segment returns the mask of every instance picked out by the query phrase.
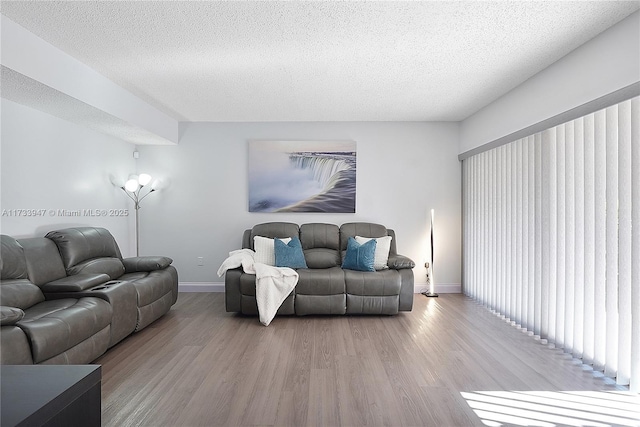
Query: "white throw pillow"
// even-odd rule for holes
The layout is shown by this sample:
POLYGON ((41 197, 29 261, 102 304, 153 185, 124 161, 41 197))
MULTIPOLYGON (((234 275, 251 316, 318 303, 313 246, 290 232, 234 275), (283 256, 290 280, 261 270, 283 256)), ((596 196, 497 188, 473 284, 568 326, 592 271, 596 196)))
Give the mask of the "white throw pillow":
MULTIPOLYGON (((260 263, 272 266, 275 266, 275 258, 274 239, 260 236, 254 236, 254 252, 255 250, 254 261, 256 263, 260 263)), ((290 238, 279 239, 287 245, 291 240, 290 238)))
MULTIPOLYGON (((384 237, 375 238, 372 240, 376 240, 376 247, 374 257, 374 268, 377 270, 389 269, 387 264, 390 251, 392 236, 386 236, 384 237)), ((356 243, 363 244, 371 240, 373 238, 367 238, 359 236, 355 236, 356 243)))

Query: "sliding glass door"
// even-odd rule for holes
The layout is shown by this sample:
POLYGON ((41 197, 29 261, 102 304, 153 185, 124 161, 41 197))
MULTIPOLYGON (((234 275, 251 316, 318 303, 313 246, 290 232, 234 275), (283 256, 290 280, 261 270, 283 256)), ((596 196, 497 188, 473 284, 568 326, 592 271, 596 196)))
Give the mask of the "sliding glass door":
POLYGON ((599 370, 640 392, 640 98, 637 97, 463 160, 464 258, 464 292, 500 315, 599 370))

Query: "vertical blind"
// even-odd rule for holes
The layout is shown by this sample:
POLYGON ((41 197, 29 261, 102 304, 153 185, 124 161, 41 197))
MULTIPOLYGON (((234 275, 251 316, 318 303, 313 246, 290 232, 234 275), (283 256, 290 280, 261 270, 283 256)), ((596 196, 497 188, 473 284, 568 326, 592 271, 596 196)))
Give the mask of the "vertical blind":
POLYGON ((640 391, 640 98, 637 97, 463 160, 464 258, 464 292, 490 309, 598 370, 634 391, 640 391))

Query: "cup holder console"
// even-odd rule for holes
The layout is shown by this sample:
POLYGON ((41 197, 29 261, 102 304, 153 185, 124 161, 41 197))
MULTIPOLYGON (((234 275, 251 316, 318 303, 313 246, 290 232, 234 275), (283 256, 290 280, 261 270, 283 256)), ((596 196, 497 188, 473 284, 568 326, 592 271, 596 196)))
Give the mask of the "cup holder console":
POLYGON ((100 285, 97 287, 91 289, 91 291, 98 291, 107 289, 113 286, 118 284, 123 283, 123 281, 113 280, 111 281, 105 282, 104 284, 100 285))

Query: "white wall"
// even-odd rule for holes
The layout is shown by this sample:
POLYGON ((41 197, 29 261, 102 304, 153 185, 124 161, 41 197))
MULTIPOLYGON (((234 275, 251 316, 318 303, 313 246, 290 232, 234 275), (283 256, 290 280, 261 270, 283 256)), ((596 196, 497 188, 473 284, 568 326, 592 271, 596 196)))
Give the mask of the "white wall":
POLYGON ((179 146, 139 146, 139 171, 170 179, 171 183, 167 189, 146 199, 141 210, 141 255, 162 254, 173 258, 182 282, 222 283, 215 273, 229 251, 240 248, 243 231, 258 223, 269 221, 287 221, 296 223, 321 222, 340 224, 352 221, 367 221, 381 223, 397 232, 398 252, 414 259, 419 266, 414 270, 417 284, 426 283, 424 261, 427 254, 428 210, 436 209, 437 230, 436 255, 438 284, 461 284, 461 172, 457 157, 458 125, 454 123, 385 123, 340 122, 333 123, 183 123, 179 146), (248 143, 249 139, 318 140, 354 140, 357 144, 357 202, 355 214, 335 214, 249 213, 247 204, 248 186, 247 181, 248 143), (196 266, 196 257, 204 257, 204 266, 196 266))
POLYGON ((110 182, 110 174, 125 177, 136 169, 132 154, 135 147, 128 143, 93 131, 2 98, 1 103, 1 156, 0 231, 4 234, 20 237, 42 236, 51 230, 73 226, 103 226, 111 231, 125 256, 131 256, 134 252, 132 233, 133 217, 92 217, 85 214, 84 209, 98 210, 131 209, 132 205, 120 189, 114 187, 110 182), (17 216, 16 210, 22 209, 41 210, 42 216, 17 216), (80 210, 84 214, 78 217, 64 216, 58 210, 80 210))
POLYGON ((510 134, 625 87, 640 81, 640 10, 592 39, 508 93, 461 122, 459 153, 463 153, 510 134))

